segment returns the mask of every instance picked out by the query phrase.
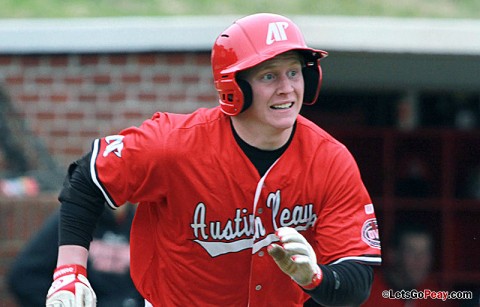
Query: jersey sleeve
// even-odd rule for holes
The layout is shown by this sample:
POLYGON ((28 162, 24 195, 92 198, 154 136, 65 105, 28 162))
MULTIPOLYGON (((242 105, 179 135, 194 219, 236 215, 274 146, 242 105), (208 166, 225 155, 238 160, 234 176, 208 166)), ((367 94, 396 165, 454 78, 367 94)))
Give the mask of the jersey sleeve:
POLYGON ((96 186, 100 189, 109 205, 114 208, 127 202, 136 203, 142 201, 146 202, 160 199, 165 191, 162 187, 163 178, 162 173, 163 157, 162 153, 165 130, 168 130, 168 121, 161 130, 159 124, 166 115, 158 113, 151 119, 146 121, 139 127, 131 127, 122 131, 117 135, 112 135, 93 141, 92 156, 90 163, 91 177, 96 186), (155 173, 155 180, 151 179, 155 173))
POLYGON ((381 264, 381 250, 378 226, 373 203, 362 181, 358 167, 352 155, 344 146, 340 146, 333 158, 325 180, 325 196, 316 225, 315 240, 318 246, 319 252, 318 258, 320 263, 325 264, 339 263, 345 260, 352 260, 368 264, 381 264))

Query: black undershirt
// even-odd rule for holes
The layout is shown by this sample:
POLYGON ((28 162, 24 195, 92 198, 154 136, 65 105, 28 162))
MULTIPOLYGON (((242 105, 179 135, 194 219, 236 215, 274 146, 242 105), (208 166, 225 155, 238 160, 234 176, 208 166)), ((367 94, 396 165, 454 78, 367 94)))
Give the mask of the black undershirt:
POLYGON ((274 150, 262 150, 257 148, 250 145, 240 138, 240 137, 233 127, 233 125, 231 125, 235 140, 245 154, 256 168, 260 175, 263 176, 268 170, 273 163, 283 154, 290 144, 294 134, 296 127, 296 123, 293 127, 292 133, 288 140, 286 144, 279 148, 274 150))

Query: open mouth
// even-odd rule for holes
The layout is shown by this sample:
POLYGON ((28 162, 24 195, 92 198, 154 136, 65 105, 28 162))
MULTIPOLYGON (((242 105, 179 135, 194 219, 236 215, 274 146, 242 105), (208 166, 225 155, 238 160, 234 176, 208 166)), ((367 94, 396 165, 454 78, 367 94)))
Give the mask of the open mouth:
POLYGON ((280 104, 271 106, 270 108, 272 109, 279 110, 287 109, 291 108, 294 104, 293 102, 289 102, 289 103, 280 104))

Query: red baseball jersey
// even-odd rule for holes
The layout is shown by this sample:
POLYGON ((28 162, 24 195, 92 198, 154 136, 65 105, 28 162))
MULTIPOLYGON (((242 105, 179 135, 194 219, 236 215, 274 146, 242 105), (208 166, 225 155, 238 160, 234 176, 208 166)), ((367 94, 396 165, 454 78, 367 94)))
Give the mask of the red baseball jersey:
POLYGON ((200 109, 189 115, 158 113, 138 127, 131 127, 116 135, 94 141, 90 173, 111 207, 115 207, 126 202, 139 203, 131 232, 131 275, 138 289, 146 299, 155 306, 217 305, 222 306, 301 306, 308 297, 294 281, 280 270, 266 251, 266 247, 276 240, 274 234, 276 229, 283 226, 294 227, 305 236, 315 250, 319 263, 328 264, 350 259, 370 264, 379 264, 381 260, 378 230, 373 205, 361 179, 356 163, 347 149, 322 129, 299 115, 295 135, 286 150, 262 178, 235 140, 229 118, 218 108, 200 109))

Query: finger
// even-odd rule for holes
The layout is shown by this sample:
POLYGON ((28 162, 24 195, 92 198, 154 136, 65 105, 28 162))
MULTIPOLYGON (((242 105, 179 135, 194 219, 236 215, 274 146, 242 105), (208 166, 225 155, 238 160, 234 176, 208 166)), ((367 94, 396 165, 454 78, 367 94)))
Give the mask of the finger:
POLYGON ((267 249, 269 255, 273 257, 275 261, 280 262, 282 262, 288 260, 289 258, 288 254, 285 251, 282 247, 276 244, 271 244, 267 249))
POLYGON ((305 238, 299 233, 295 229, 288 227, 282 227, 277 230, 276 234, 280 241, 280 242, 284 243, 289 242, 297 242, 301 243, 302 242, 306 242, 305 238))
POLYGON ((294 228, 288 227, 281 227, 277 229, 276 232, 277 237, 281 238, 282 237, 290 236, 291 235, 298 234, 298 233, 294 228))
POLYGON ((310 260, 308 256, 300 255, 293 255, 291 258, 292 261, 298 265, 308 265, 310 264, 310 260))
POLYGON ((283 248, 286 253, 290 255, 298 255, 309 256, 309 250, 307 245, 303 243, 291 242, 292 243, 287 243, 283 244, 283 248))

